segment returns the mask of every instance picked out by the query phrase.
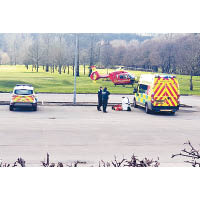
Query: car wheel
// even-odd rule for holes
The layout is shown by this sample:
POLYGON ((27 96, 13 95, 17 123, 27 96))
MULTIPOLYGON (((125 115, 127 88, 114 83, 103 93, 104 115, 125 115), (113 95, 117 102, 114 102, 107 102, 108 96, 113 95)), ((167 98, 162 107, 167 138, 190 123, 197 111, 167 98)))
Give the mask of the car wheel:
POLYGON ((33 105, 35 106, 32 106, 33 111, 37 111, 37 105, 33 105))
POLYGON ((170 113, 171 115, 175 115, 175 111, 171 111, 170 113))
POLYGON ((10 111, 13 111, 14 109, 13 105, 10 105, 9 108, 10 111))
POLYGON ((138 107, 136 103, 136 101, 134 97, 133 103, 133 107, 136 108, 138 107))
POLYGON ((145 107, 145 112, 148 114, 150 114, 150 109, 148 108, 148 104, 146 102, 145 107))

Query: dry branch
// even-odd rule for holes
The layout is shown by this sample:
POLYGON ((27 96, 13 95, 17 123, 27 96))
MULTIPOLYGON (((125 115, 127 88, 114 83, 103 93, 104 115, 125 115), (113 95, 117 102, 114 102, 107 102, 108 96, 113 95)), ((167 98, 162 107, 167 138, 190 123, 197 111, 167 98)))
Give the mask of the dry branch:
POLYGON ((161 164, 158 161, 150 160, 146 158, 142 159, 144 160, 139 160, 133 153, 133 155, 130 160, 124 158, 120 161, 117 161, 116 156, 115 157, 114 161, 108 162, 104 162, 106 161, 101 160, 101 162, 99 162, 99 167, 112 167, 110 166, 117 167, 157 167, 161 164))
MULTIPOLYGON (((161 164, 156 160, 144 158, 143 160, 138 159, 133 153, 133 155, 130 160, 124 158, 120 160, 118 160, 116 156, 114 156, 114 160, 109 162, 108 162, 102 161, 104 160, 99 161, 98 166, 101 167, 157 167, 161 164)), ((1 161, 0 159, 0 167, 16 167, 20 166, 22 167, 26 167, 25 162, 25 160, 21 158, 19 158, 12 165, 8 163, 3 163, 2 159, 1 161)), ((43 167, 64 167, 64 165, 62 162, 54 163, 52 162, 51 164, 49 155, 47 152, 46 159, 43 160, 45 161, 41 161, 43 167)), ((87 162, 78 160, 74 162, 69 164, 67 162, 65 165, 67 167, 77 167, 84 164, 87 164, 87 162)), ((195 162, 197 163, 194 164, 199 165, 200 165, 200 163, 195 162)), ((94 167, 92 166, 91 166, 89 167, 94 167)))
POLYGON ((181 150, 181 152, 177 154, 172 154, 171 158, 178 157, 176 156, 186 157, 192 160, 189 161, 184 161, 185 163, 189 163, 194 167, 200 167, 200 162, 196 161, 199 159, 200 159, 200 157, 199 150, 198 150, 195 148, 193 146, 190 141, 187 142, 183 144, 186 145, 187 145, 188 149, 184 148, 185 149, 181 150))

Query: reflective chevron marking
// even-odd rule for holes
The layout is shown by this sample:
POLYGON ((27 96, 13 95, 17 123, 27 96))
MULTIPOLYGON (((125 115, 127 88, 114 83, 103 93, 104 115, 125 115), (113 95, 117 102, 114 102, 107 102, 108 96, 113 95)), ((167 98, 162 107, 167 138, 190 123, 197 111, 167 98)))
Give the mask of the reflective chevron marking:
POLYGON ((178 104, 178 83, 176 79, 174 78, 169 79, 167 78, 160 78, 155 81, 154 95, 155 101, 155 106, 177 106, 178 104), (164 100, 163 102, 161 101, 164 100))
POLYGON ((175 94, 175 96, 178 96, 177 92, 177 88, 175 89, 173 85, 170 83, 170 85, 172 89, 175 94))
POLYGON ((13 102, 33 102, 34 101, 34 97, 30 96, 15 96, 13 97, 12 98, 13 102))

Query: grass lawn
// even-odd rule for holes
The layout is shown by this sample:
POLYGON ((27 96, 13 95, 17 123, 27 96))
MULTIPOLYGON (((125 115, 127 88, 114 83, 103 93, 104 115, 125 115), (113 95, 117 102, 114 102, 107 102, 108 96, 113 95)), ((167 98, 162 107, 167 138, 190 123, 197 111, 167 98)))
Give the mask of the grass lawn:
MULTIPOLYGON (((30 65, 28 71, 25 66, 19 65, 15 66, 5 65, 0 65, 0 92, 10 92, 16 84, 24 83, 28 84, 32 84, 35 88, 36 92, 67 93, 73 93, 74 87, 74 78, 72 74, 72 67, 70 67, 69 74, 67 74, 67 68, 66 73, 58 74, 58 72, 53 73, 49 72, 45 72, 41 66, 38 73, 34 70, 33 73, 30 65)), ((86 69, 85 76, 83 72, 83 68, 81 65, 80 70, 80 77, 77 77, 77 93, 97 93, 99 87, 101 86, 105 87, 106 86, 111 93, 121 93, 132 94, 133 88, 128 85, 124 87, 122 86, 116 86, 110 81, 100 79, 94 83, 88 76, 89 71, 87 66, 86 69)), ((180 89, 181 94, 200 95, 200 77, 193 77, 194 90, 192 91, 189 90, 189 81, 190 77, 183 75, 177 75, 178 81, 179 81, 180 89)), ((149 72, 133 71, 128 71, 138 77, 143 73, 147 73, 149 72)), ((100 69, 99 72, 103 74, 107 73, 107 69, 100 69)), ((108 72, 114 71, 109 69, 108 72)))

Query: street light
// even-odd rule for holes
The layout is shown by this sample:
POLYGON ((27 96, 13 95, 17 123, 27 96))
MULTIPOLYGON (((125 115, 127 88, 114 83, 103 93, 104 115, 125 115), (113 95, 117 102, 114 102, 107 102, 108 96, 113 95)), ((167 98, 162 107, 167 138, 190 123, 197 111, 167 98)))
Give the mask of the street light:
POLYGON ((76 34, 76 38, 75 51, 75 66, 74 73, 75 71, 74 76, 74 91, 73 104, 76 104, 76 76, 77 64, 78 58, 77 60, 78 54, 78 34, 76 34))

